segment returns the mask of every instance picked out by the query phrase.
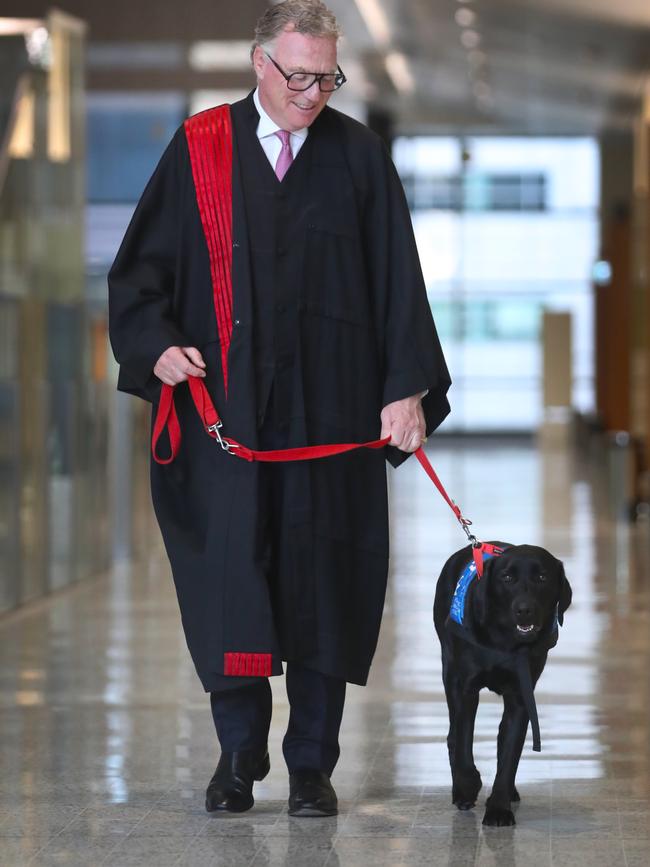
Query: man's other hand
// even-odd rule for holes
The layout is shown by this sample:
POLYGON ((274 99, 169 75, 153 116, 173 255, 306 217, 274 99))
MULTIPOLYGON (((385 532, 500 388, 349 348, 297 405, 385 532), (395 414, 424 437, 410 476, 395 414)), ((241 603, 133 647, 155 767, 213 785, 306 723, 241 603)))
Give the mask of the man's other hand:
POLYGON ((182 347, 174 346, 168 348, 159 358, 154 368, 154 374, 165 384, 173 386, 188 379, 190 376, 205 377, 205 364, 199 350, 194 347, 182 347))
POLYGON ((382 423, 380 439, 391 435, 390 445, 395 446, 404 452, 415 452, 425 440, 425 421, 421 403, 421 393, 396 401, 385 406, 380 414, 382 423))

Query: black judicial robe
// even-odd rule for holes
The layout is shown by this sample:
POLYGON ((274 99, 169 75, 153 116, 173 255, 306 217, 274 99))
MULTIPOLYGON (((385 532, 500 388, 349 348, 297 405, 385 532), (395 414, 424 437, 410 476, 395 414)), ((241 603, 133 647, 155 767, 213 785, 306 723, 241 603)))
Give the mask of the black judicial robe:
MULTIPOLYGON (((162 385, 151 372, 162 351, 174 345, 199 347, 207 366, 206 384, 224 423, 224 434, 254 449, 271 381, 283 411, 288 446, 373 440, 380 435, 380 412, 387 403, 430 389, 422 403, 429 435, 450 411, 446 396, 450 381, 426 296, 407 205, 396 171, 382 141, 364 126, 327 106, 320 114, 282 184, 277 180, 256 136, 258 117, 251 95, 231 106, 233 129, 233 325, 228 357, 228 391, 225 395, 208 251, 199 213, 184 127, 180 126, 164 152, 139 201, 108 277, 110 339, 120 366, 118 388, 152 402, 154 414, 162 385)), ((377 642, 389 569, 386 459, 396 468, 408 455, 392 447, 282 465, 284 497, 281 517, 282 533, 271 556, 263 481, 267 467, 228 455, 204 432, 185 383, 176 388, 176 403, 184 439, 178 456, 169 466, 151 462, 152 499, 171 564, 187 644, 206 692, 250 682, 250 677, 225 675, 224 654, 272 654, 272 674, 282 674, 282 661, 296 659, 323 672, 364 686, 377 642)))

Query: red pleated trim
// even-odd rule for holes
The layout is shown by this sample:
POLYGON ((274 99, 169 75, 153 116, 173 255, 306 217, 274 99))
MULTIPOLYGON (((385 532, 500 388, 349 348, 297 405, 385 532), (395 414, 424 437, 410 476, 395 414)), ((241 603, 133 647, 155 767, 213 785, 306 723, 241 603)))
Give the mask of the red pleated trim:
POLYGON ((206 240, 209 255, 214 304, 221 350, 221 357, 225 392, 227 397, 228 383, 227 357, 232 335, 232 127, 229 105, 223 105, 203 111, 185 120, 184 125, 192 169, 198 207, 206 240))
POLYGON ((268 653, 246 653, 230 652, 224 654, 224 674, 234 676, 270 676, 272 672, 272 654, 268 653))

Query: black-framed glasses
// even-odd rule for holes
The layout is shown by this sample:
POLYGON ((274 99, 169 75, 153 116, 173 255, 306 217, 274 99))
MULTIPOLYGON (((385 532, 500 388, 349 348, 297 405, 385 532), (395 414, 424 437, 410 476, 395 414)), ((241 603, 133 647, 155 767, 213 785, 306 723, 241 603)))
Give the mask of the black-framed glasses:
POLYGON ((288 75, 271 56, 265 51, 266 56, 273 64, 286 80, 288 88, 293 91, 305 91, 312 87, 318 81, 320 92, 333 92, 339 88, 348 80, 338 64, 336 73, 295 72, 288 75))

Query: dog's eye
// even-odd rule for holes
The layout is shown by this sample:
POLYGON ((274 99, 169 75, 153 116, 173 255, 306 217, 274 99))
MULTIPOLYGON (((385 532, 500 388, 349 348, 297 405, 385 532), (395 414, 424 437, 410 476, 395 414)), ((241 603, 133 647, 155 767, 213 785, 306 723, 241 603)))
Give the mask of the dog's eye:
POLYGON ((540 573, 539 575, 539 579, 542 583, 543 582, 547 580, 547 577, 545 573, 540 573))
POLYGON ((506 583, 511 583, 513 579, 511 575, 507 573, 506 573, 502 575, 502 580, 506 583))

